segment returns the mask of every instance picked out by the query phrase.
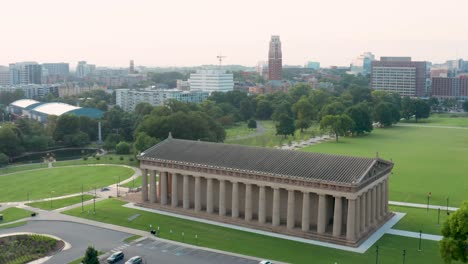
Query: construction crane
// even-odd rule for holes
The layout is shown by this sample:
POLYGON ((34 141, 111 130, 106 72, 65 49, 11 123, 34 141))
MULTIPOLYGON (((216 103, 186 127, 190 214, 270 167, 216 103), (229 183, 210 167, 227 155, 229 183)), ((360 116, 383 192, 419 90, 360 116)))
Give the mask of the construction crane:
POLYGON ((226 59, 226 56, 218 55, 217 58, 219 61, 219 68, 223 67, 222 66, 222 61, 225 57, 226 59))

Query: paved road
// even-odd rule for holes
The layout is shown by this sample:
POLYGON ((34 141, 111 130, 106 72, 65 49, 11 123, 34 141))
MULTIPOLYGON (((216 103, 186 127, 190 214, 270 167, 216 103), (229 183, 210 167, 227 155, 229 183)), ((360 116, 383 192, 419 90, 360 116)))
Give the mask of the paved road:
POLYGON ((145 264, 161 263, 170 264, 209 264, 213 263, 234 264, 255 264, 259 261, 205 250, 192 247, 178 243, 174 243, 148 238, 138 242, 128 244, 122 241, 132 235, 127 233, 88 225, 68 222, 54 221, 30 221, 26 225, 14 228, 6 229, 0 229, 0 235, 5 234, 19 232, 28 232, 53 235, 61 238, 71 244, 71 248, 59 253, 46 262, 48 264, 63 264, 75 260, 83 255, 88 245, 93 245, 100 251, 110 254, 121 249, 125 254, 125 261, 118 262, 123 264, 129 258, 137 255, 141 256, 146 260, 145 264))
POLYGON ((259 261, 233 256, 227 255, 220 253, 207 251, 184 246, 180 244, 175 244, 148 238, 133 245, 126 245, 114 249, 111 251, 116 251, 120 250, 124 252, 125 256, 125 260, 118 262, 119 264, 123 263, 131 257, 138 255, 143 257, 145 264, 161 263, 174 264, 209 264, 213 263, 234 264, 257 264, 259 261))
POLYGON ((46 264, 64 264, 83 256, 88 245, 95 245, 97 249, 106 252, 123 244, 124 239, 130 236, 130 234, 87 225, 66 222, 52 221, 30 221, 26 225, 14 228, 4 229, 0 229, 0 234, 4 234, 18 232, 29 232, 54 235, 61 238, 71 244, 71 248, 59 253, 50 259, 46 264))

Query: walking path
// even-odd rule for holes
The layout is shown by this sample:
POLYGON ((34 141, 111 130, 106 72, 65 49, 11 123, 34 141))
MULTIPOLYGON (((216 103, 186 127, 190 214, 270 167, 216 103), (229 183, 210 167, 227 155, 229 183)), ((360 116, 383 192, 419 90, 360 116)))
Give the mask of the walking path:
POLYGON ((451 129, 458 129, 467 130, 468 128, 468 127, 452 126, 445 126, 431 125, 413 124, 406 124, 399 123, 394 125, 394 126, 411 127, 415 127, 430 128, 434 128, 451 129))
MULTIPOLYGON (((393 201, 389 201, 389 204, 392 205, 408 207, 420 208, 424 208, 425 209, 428 207, 427 204, 422 204, 412 203, 393 201)), ((450 207, 435 205, 429 205, 429 209, 439 209, 444 210, 455 211, 459 209, 459 208, 454 207, 450 207)))
POLYGON ((438 241, 442 240, 443 236, 437 235, 428 234, 416 232, 407 231, 403 230, 391 229, 386 232, 389 234, 402 236, 414 238, 420 238, 420 234, 422 239, 427 240, 438 241))

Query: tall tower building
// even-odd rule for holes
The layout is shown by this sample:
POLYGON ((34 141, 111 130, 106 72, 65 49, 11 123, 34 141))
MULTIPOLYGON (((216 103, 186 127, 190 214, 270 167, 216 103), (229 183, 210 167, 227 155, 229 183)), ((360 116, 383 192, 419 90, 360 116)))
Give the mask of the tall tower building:
POLYGON ((271 80, 282 80, 282 59, 281 44, 280 37, 278 36, 272 36, 270 42, 269 50, 268 63, 268 79, 271 80))
POLYGON ((130 60, 129 71, 130 74, 134 74, 135 73, 134 66, 134 61, 132 60, 130 60))

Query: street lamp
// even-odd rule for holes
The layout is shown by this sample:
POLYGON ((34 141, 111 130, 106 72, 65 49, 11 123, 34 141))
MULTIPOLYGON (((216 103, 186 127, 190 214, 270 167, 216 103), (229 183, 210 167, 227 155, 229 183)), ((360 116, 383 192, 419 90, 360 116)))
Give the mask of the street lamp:
POLYGON ((427 196, 427 213, 429 210, 430 199, 432 195, 432 194, 430 191, 427 196))
POLYGON ((52 201, 52 196, 54 192, 53 189, 50 194, 50 208, 52 208, 53 204, 52 203, 53 199, 52 201))
POLYGON ((421 242, 422 238, 422 230, 420 230, 419 235, 419 246, 418 251, 422 251, 421 244, 422 240, 421 242))
POLYGON ((449 197, 446 198, 447 206, 447 215, 451 214, 449 212, 449 197))
POLYGON ((403 250, 403 264, 405 264, 406 260, 406 250, 403 250))
POLYGON ((379 260, 379 247, 377 244, 376 249, 376 262, 374 263, 378 264, 379 260))

